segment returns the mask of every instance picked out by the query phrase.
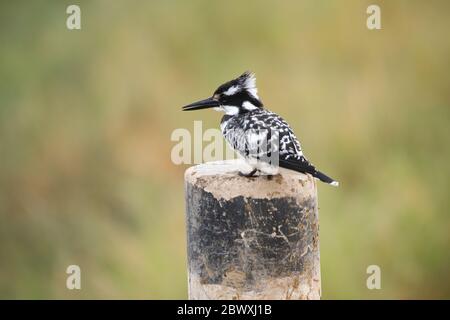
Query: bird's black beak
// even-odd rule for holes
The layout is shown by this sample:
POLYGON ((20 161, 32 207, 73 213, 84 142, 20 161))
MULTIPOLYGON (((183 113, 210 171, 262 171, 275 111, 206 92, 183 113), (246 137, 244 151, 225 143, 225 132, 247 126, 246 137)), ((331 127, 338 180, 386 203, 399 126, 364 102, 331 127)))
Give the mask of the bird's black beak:
POLYGON ((220 106, 220 104, 218 100, 214 99, 212 97, 203 100, 192 103, 181 108, 184 111, 198 110, 202 109, 211 108, 220 106))

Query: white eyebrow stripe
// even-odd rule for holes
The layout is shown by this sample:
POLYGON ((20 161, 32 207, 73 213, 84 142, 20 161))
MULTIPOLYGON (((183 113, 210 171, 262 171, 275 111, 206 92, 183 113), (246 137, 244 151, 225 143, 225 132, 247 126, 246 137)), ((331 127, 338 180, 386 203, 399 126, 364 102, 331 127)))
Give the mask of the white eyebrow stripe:
POLYGON ((230 96, 236 93, 239 89, 239 87, 235 85, 236 86, 233 86, 227 89, 228 90, 224 92, 225 95, 230 96))

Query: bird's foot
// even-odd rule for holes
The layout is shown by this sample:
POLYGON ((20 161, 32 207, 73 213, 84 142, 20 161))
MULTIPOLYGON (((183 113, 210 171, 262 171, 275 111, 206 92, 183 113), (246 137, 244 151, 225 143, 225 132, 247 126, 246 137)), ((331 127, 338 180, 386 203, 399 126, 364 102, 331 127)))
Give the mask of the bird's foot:
POLYGON ((238 175, 244 177, 249 177, 247 178, 254 177, 255 173, 259 170, 256 169, 253 169, 250 173, 246 173, 238 172, 238 175))

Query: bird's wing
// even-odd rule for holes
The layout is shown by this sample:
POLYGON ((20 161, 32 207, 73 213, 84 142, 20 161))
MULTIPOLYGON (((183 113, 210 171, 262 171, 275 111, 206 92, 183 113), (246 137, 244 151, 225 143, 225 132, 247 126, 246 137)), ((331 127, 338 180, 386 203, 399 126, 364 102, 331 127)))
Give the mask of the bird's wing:
POLYGON ((253 116, 250 114, 251 119, 247 122, 247 126, 243 125, 245 133, 243 136, 245 143, 249 146, 246 155, 251 157, 260 159, 266 157, 273 165, 273 160, 270 156, 270 152, 277 152, 278 156, 278 166, 300 172, 310 173, 314 175, 317 174, 316 168, 304 157, 300 143, 288 123, 282 117, 272 112, 268 111, 263 114, 258 114, 253 116), (263 139, 271 143, 268 152, 262 152, 256 143, 260 143, 263 139))
POLYGON ((337 186, 338 182, 319 171, 304 156, 299 142, 289 125, 279 116, 269 111, 265 110, 257 113, 249 113, 243 117, 236 119, 240 122, 233 124, 236 129, 224 132, 225 137, 232 147, 245 157, 251 158, 274 164, 273 155, 278 155, 278 165, 281 167, 303 173, 308 173, 324 182, 337 186), (278 139, 278 143, 274 142, 278 139))
POLYGON ((275 143, 278 148, 280 158, 292 159, 290 158, 299 159, 303 154, 300 143, 288 123, 280 116, 270 111, 267 111, 263 114, 254 116, 252 121, 248 121, 254 126, 246 129, 256 129, 264 133, 267 139, 271 139, 270 142, 275 143))
POLYGON ((274 113, 266 110, 259 110, 256 112, 251 112, 241 117, 232 120, 223 131, 224 136, 230 145, 243 156, 258 159, 266 158, 276 154, 282 159, 302 160, 303 155, 300 143, 287 123, 281 117, 274 113))

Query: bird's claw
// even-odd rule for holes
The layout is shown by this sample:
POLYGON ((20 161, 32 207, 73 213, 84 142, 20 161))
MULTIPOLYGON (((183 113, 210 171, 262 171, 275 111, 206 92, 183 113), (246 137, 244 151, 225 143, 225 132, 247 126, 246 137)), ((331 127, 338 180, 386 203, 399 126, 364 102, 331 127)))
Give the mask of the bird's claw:
POLYGON ((238 175, 242 177, 246 177, 251 178, 249 177, 254 177, 254 176, 257 171, 257 169, 253 169, 251 172, 246 174, 247 173, 243 173, 239 171, 238 174, 238 175))

